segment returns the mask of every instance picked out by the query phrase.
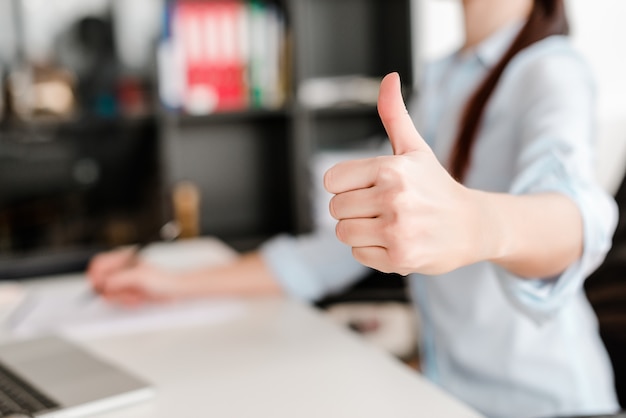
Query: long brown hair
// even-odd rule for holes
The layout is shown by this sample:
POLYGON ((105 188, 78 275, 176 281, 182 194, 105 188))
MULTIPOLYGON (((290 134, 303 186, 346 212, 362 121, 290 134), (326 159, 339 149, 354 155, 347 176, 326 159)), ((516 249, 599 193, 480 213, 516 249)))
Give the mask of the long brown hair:
POLYGON ((469 168, 472 148, 477 136, 488 100, 496 87, 507 65, 517 53, 536 42, 552 35, 567 35, 570 31, 563 0, 534 0, 533 8, 526 23, 508 50, 497 64, 493 68, 479 87, 468 101, 461 121, 459 133, 451 155, 450 166, 450 171, 453 177, 462 182, 469 168))

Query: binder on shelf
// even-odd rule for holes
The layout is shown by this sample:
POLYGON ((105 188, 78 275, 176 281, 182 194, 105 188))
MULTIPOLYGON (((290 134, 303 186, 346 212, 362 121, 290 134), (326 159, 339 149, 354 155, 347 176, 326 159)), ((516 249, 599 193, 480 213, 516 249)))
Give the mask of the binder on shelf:
POLYGON ((285 32, 285 24, 283 15, 276 4, 267 3, 257 0, 251 0, 250 6, 251 51, 250 64, 251 101, 254 107, 267 108, 277 108, 283 105, 285 98, 285 91, 283 79, 285 70, 283 55, 286 51, 285 32))
POLYGON ((246 22, 241 17, 244 12, 244 6, 241 2, 229 1, 227 2, 184 2, 179 4, 176 18, 178 22, 174 35, 182 37, 186 71, 186 87, 183 101, 185 110, 191 114, 204 114, 220 111, 242 110, 247 106, 247 91, 245 71, 246 60, 242 36, 245 32, 242 27, 246 22))
POLYGON ((282 106, 285 100, 284 64, 285 38, 285 23, 282 13, 276 5, 257 0, 221 0, 202 2, 186 0, 178 0, 168 11, 165 20, 170 27, 165 30, 159 51, 159 69, 161 100, 168 109, 181 109, 192 115, 204 115, 216 112, 236 111, 251 108, 265 108, 274 109, 282 106))

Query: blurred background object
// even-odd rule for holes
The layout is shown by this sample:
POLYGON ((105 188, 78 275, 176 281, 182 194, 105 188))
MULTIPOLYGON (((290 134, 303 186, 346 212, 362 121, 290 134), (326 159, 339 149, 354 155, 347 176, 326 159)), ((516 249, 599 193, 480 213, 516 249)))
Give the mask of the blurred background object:
POLYGON ((76 103, 75 93, 76 81, 73 74, 65 70, 52 67, 44 67, 35 66, 14 71, 10 76, 8 86, 12 112, 12 116, 24 121, 39 120, 68 120, 73 117, 76 103))
POLYGON ((12 0, 17 45, 13 63, 15 68, 28 72, 32 68, 57 68, 74 75, 78 106, 81 116, 111 117, 118 116, 128 117, 145 115, 150 112, 152 85, 154 81, 154 50, 160 27, 163 0, 139 0, 132 2, 109 0, 66 1, 12 0))
POLYGON ((0 83, 2 93, 0 97, 0 280, 81 270, 93 254, 107 248, 143 241, 156 236, 163 219, 157 121, 152 100, 154 50, 162 5, 161 0, 149 0, 154 12, 148 25, 144 15, 137 21, 129 21, 127 16, 139 16, 138 11, 130 6, 128 15, 122 10, 127 3, 104 0, 13 0, 0 2, 0 83), (134 45, 127 46, 118 31, 133 35, 134 45), (119 22, 114 21, 115 16, 126 16, 119 22))
POLYGON ((305 107, 322 109, 332 107, 355 106, 353 105, 375 106, 378 98, 378 92, 381 79, 356 75, 349 76, 327 77, 309 79, 300 86, 298 93, 298 99, 305 107))
POLYGON ((0 122, 1 124, 3 120, 5 115, 6 102, 5 77, 5 72, 4 65, 3 65, 0 60, 0 122))
POLYGON ((179 233, 180 238, 196 238, 201 234, 200 227, 200 203, 201 197, 199 188, 193 183, 189 181, 183 181, 175 185, 173 195, 174 218, 180 230, 179 233))
POLYGON ((161 99, 166 107, 192 115, 205 115, 217 112, 239 111, 252 108, 277 109, 284 105, 287 98, 288 58, 288 39, 284 6, 274 1, 180 1, 170 2, 165 14, 165 24, 161 41, 159 45, 158 62, 161 99))

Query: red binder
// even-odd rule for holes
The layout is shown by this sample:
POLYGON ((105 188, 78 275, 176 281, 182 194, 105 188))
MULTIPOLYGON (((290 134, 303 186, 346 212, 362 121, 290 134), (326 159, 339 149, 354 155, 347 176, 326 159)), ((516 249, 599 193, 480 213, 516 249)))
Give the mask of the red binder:
POLYGON ((182 43, 186 72, 186 78, 184 98, 184 109, 191 114, 205 114, 217 112, 240 110, 248 106, 246 75, 246 37, 245 5, 240 1, 183 2, 178 3, 176 15, 175 36, 179 37, 182 43))

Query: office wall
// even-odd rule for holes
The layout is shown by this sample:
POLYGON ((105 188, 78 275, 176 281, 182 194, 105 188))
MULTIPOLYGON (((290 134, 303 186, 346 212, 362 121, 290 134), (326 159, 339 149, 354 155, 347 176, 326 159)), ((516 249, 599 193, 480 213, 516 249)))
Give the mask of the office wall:
POLYGON ((162 8, 165 0, 113 0, 113 13, 116 24, 115 29, 116 41, 121 61, 126 68, 135 71, 150 71, 150 66, 154 61, 153 56, 155 49, 155 41, 160 33, 162 8))
MULTIPOLYGON (((115 38, 121 62, 127 70, 149 72, 153 61, 154 49, 154 42, 160 31, 161 11, 164 0, 21 0, 25 17, 24 34, 27 45, 26 56, 35 61, 45 61, 52 57, 55 38, 72 22, 84 16, 102 16, 110 12, 115 20, 115 38)), ((8 13, 11 4, 9 0, 0 0, 0 24, 4 24, 6 20, 12 21, 12 15, 8 13)), ((12 45, 11 31, 0 31, 0 52, 12 45)))
MULTIPOLYGON (((599 181, 610 192, 615 191, 623 175, 626 164, 626 56, 619 42, 626 38, 626 0, 604 0, 600 1, 580 0, 566 0, 573 31, 572 36, 574 44, 588 60, 596 76, 598 91, 598 156, 596 170, 599 181)), ((415 33, 417 52, 421 60, 428 60, 442 55, 458 46, 462 37, 460 1, 446 0, 414 0, 414 19, 417 23, 415 33)))
POLYGON ((26 53, 29 58, 35 61, 46 61, 51 58, 55 37, 72 21, 81 16, 92 15, 98 16, 104 14, 109 4, 109 0, 22 0, 22 8, 24 19, 24 36, 26 44, 26 53))
POLYGON ((13 8, 12 2, 5 0, 0 0, 0 7, 0 63, 8 63, 13 61, 15 52, 15 31, 13 19, 13 8))
POLYGON ((604 0, 600 1, 578 0, 569 0, 570 14, 574 30, 573 35, 574 43, 588 59, 595 73, 598 85, 598 123, 599 157, 597 169, 599 178, 612 192, 618 187, 626 166, 626 54, 621 44, 626 37, 626 2, 622 0, 604 0))

